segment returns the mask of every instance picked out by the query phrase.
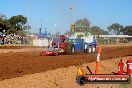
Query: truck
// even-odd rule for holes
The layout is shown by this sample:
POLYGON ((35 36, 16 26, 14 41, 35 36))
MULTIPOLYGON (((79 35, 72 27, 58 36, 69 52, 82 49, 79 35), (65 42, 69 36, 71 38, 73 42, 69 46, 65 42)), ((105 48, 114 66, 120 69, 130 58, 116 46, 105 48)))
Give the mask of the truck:
POLYGON ((95 35, 91 35, 86 37, 81 37, 83 38, 85 43, 85 47, 84 51, 87 53, 95 53, 97 48, 97 43, 98 45, 97 40, 97 39, 95 35))
POLYGON ((48 51, 41 52, 41 55, 52 55, 67 54, 75 54, 76 52, 89 53, 94 53, 96 50, 97 44, 96 37, 95 35, 87 37, 68 37, 64 35, 61 35, 61 36, 53 38, 50 46, 48 51))

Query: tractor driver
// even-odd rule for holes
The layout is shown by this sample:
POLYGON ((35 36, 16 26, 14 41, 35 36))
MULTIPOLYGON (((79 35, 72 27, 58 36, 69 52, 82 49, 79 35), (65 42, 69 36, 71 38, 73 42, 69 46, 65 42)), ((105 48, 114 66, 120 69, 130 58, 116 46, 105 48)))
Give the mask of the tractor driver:
POLYGON ((62 43, 65 42, 65 38, 62 38, 62 43))
POLYGON ((63 50, 65 46, 66 46, 67 42, 65 38, 62 38, 62 41, 61 43, 63 50))

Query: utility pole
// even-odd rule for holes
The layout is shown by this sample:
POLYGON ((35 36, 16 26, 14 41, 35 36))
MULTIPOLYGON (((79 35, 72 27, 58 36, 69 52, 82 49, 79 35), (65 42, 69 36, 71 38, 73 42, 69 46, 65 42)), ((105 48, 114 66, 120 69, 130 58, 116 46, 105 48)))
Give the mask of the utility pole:
MULTIPOLYGON (((74 24, 74 33, 76 30, 75 29, 75 25, 73 19, 74 15, 73 17, 74 8, 72 4, 71 7, 69 9, 70 13, 71 25, 73 26, 74 24)), ((72 32, 72 27, 71 30, 72 32)))
POLYGON ((73 25, 74 22, 74 16, 75 8, 73 4, 69 7, 70 14, 70 18, 73 25))

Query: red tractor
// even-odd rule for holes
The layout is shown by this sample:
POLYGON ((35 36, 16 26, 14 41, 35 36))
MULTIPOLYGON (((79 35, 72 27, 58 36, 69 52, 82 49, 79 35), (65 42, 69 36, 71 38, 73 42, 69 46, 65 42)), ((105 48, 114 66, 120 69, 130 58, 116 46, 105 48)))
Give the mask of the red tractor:
POLYGON ((72 54, 76 51, 75 50, 74 44, 70 44, 68 41, 68 37, 67 37, 63 35, 60 36, 60 37, 53 39, 52 44, 52 49, 47 50, 49 51, 44 51, 39 54, 42 55, 48 55, 46 56, 50 55, 49 56, 53 55, 64 54, 72 54))

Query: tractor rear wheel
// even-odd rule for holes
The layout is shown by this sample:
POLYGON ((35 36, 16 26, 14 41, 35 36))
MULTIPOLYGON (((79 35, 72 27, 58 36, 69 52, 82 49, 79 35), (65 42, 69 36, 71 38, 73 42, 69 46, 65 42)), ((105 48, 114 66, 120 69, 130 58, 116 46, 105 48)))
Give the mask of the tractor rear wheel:
POLYGON ((74 54, 75 53, 75 49, 73 45, 71 48, 71 53, 74 54))
POLYGON ((68 44, 65 48, 65 52, 68 54, 74 54, 75 53, 75 49, 74 45, 70 44, 68 44))

